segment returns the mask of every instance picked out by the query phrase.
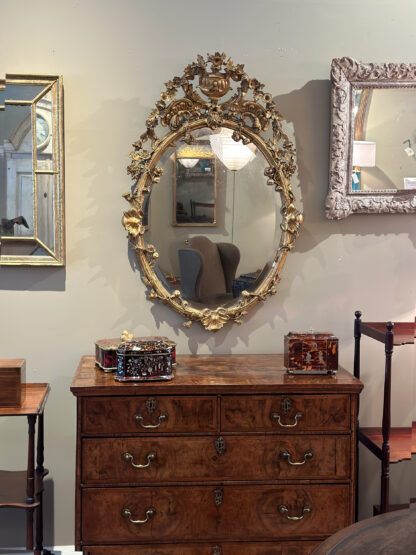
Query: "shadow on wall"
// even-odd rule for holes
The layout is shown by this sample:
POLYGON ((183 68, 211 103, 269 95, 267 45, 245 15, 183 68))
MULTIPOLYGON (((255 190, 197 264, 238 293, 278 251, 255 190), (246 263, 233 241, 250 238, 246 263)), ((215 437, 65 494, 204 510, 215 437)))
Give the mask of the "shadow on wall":
POLYGON ((65 291, 66 275, 66 268, 41 267, 26 267, 22 266, 12 267, 0 266, 0 290, 21 291, 65 291))
MULTIPOLYGON (((357 237, 358 249, 360 237, 373 235, 382 238, 389 234, 396 235, 405 233, 416 247, 416 240, 412 215, 357 215, 338 221, 327 220, 325 216, 325 200, 328 188, 329 147, 330 139, 330 80, 312 80, 300 89, 274 98, 276 105, 288 124, 292 124, 297 155, 298 174, 294 176, 293 183, 297 206, 301 206, 304 213, 304 224, 293 252, 306 253, 314 249, 314 255, 323 267, 327 264, 322 250, 315 248, 333 235, 357 237)), ((248 346, 251 331, 250 320, 258 319, 256 312, 261 305, 245 317, 245 323, 241 328, 234 325, 228 325, 215 333, 213 343, 209 346, 212 350, 226 342, 228 352, 241 341, 248 346)), ((172 311, 154 304, 152 310, 157 326, 164 322, 173 327, 177 335, 183 319, 172 311)), ((190 352, 197 352, 198 346, 207 341, 207 332, 198 324, 193 324, 192 331, 182 330, 188 337, 190 352)), ((276 316, 283 321, 287 321, 284 305, 290 295, 291 285, 280 283, 277 294, 278 299, 275 303, 276 316)), ((297 262, 300 266, 299 275, 305 279, 302 269, 309 257, 298 257, 297 262)), ((283 281, 286 274, 283 268, 283 281)), ((273 325, 271 320, 268 324, 273 325)))
MULTIPOLYGON (((184 318, 162 304, 144 299, 145 288, 140 278, 140 272, 135 254, 127 245, 126 234, 120 223, 121 214, 130 208, 121 195, 131 187, 131 181, 125 169, 129 162, 130 145, 145 128, 145 121, 152 108, 141 106, 138 98, 127 101, 117 99, 109 100, 102 104, 92 116, 72 130, 74 138, 70 144, 71 155, 83 169, 79 178, 89 185, 83 191, 67 189, 67 194, 72 195, 74 206, 81 194, 82 208, 75 216, 71 226, 80 235, 74 239, 68 258, 88 266, 86 286, 93 288, 96 282, 111 289, 123 311, 118 310, 116 319, 108 321, 108 327, 134 329, 142 327, 141 334, 153 334, 153 325, 140 324, 139 307, 151 311, 156 329, 166 324, 177 338, 181 332, 187 337, 190 351, 194 354, 202 344, 214 353, 220 347, 222 352, 229 352, 240 343, 249 344, 250 335, 261 326, 274 327, 274 319, 288 322, 285 303, 290 297, 292 282, 285 279, 285 267, 277 296, 266 302, 270 306, 267 322, 256 311, 265 310, 261 304, 249 312, 242 327, 229 324, 214 334, 208 332, 197 322, 189 330, 183 327, 184 318), (102 140, 99 144, 99 157, 93 137, 108 137, 108 129, 112 129, 111 140, 102 140), (127 283, 138 283, 126 288, 126 275, 133 270, 135 276, 127 283), (94 237, 93 241, 85 239, 89 236, 94 237)), ((415 234, 410 231, 414 226, 410 216, 397 215, 353 216, 341 221, 328 221, 325 217, 324 208, 328 185, 328 165, 330 122, 330 80, 313 80, 300 89, 275 97, 276 104, 286 121, 293 126, 297 156, 298 174, 293 181, 296 203, 304 211, 304 224, 294 249, 294 253, 305 253, 314 249, 314 256, 324 269, 327 264, 322 249, 315 248, 333 235, 354 235, 359 239, 367 235, 379 236, 404 233, 416 244, 415 234)), ((310 256, 297 256, 297 274, 300 280, 308 280, 303 269, 310 256)))
POLYGON ((284 95, 275 96, 274 100, 285 121, 293 124, 297 154, 298 177, 303 203, 304 223, 295 247, 295 252, 307 252, 334 234, 343 235, 366 236, 366 235, 381 236, 388 234, 407 234, 416 248, 416 236, 414 222, 414 215, 387 214, 363 215, 354 215, 342 220, 336 221, 327 220, 325 216, 325 200, 328 189, 329 148, 330 134, 330 80, 314 80, 306 83, 304 87, 284 95))

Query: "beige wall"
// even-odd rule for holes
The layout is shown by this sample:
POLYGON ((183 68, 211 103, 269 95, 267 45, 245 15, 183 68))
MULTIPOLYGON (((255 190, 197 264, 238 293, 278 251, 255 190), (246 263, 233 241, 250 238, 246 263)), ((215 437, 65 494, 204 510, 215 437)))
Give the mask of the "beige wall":
MULTIPOLYGON (((354 309, 361 309, 367 319, 412 319, 415 310, 416 240, 415 216, 354 216, 338 223, 324 220, 324 201, 328 184, 329 78, 331 58, 349 55, 365 61, 413 61, 416 6, 412 0, 323 1, 313 0, 210 0, 143 1, 51 0, 4 0, 0 3, 2 31, 0 35, 0 73, 61 73, 64 79, 65 101, 67 269, 0 268, 0 317, 1 357, 26 357, 29 380, 51 382, 52 390, 46 412, 46 460, 51 472, 46 498, 51 508, 47 513, 47 542, 73 543, 75 432, 75 401, 68 389, 80 356, 92 352, 94 339, 115 336, 126 327, 138 335, 159 333, 177 340, 179 352, 248 353, 281 352, 284 335, 290 330, 316 329, 331 330, 340 338, 340 362, 351 370, 353 357, 352 324, 354 309), (132 143, 143 130, 143 124, 166 81, 180 71, 200 53, 226 51, 238 63, 244 63, 249 74, 266 83, 295 136, 299 170, 293 184, 299 206, 303 206, 306 221, 294 251, 288 258, 277 295, 249 315, 242 326, 229 326, 213 335, 197 325, 184 329, 180 317, 165 307, 146 300, 144 287, 120 223, 122 210, 129 207, 120 195, 131 187, 126 171, 132 143)), ((364 364, 369 386, 362 400, 362 422, 371 422, 379 410, 382 367, 382 346, 365 342, 364 364)), ((0 420, 0 468, 24 467, 26 433, 24 420, 0 420)), ((0 545, 23 543, 23 515, 3 511, 0 522, 0 545)), ((413 349, 405 347, 395 368, 397 383, 395 398, 408 406, 411 375, 407 368, 413 357, 413 349)), ((377 486, 375 460, 369 456, 363 489, 362 514, 369 517, 377 486)), ((402 472, 393 488, 395 495, 407 478, 402 472)), ((400 409, 393 421, 408 417, 408 411, 400 409)))

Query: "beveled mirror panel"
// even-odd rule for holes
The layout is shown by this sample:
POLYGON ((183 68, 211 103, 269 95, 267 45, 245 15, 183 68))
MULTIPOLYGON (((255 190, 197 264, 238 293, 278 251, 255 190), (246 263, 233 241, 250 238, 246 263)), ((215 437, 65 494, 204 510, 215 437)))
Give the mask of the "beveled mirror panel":
POLYGON ((63 266, 65 257, 64 241, 63 184, 63 102, 62 77, 57 76, 8 75, 0 83, 0 265, 16 265, 63 266))
POLYGON ((416 64, 363 64, 349 58, 333 59, 331 75, 331 107, 332 111, 329 189, 326 204, 326 214, 329 219, 341 219, 353 213, 407 213, 416 211, 416 127, 415 123, 416 107, 416 64))
POLYGON ((147 129, 134 145, 133 160, 128 169, 135 182, 131 192, 124 195, 133 207, 123 215, 123 222, 142 269, 143 280, 149 289, 149 297, 170 305, 188 320, 183 324, 188 327, 197 320, 208 330, 218 330, 227 322, 241 322, 248 309, 275 293, 285 259, 299 232, 302 216, 296 208, 289 180, 295 170, 293 145, 282 130, 281 119, 270 94, 263 92, 263 85, 246 75, 242 65, 236 65, 223 54, 216 54, 188 66, 182 77, 176 77, 166 84, 167 88, 146 123, 147 129), (168 132, 160 137, 156 132, 159 124, 168 128, 168 132), (239 85, 235 92, 231 90, 231 80, 239 85), (199 77, 199 86, 192 84, 199 77))

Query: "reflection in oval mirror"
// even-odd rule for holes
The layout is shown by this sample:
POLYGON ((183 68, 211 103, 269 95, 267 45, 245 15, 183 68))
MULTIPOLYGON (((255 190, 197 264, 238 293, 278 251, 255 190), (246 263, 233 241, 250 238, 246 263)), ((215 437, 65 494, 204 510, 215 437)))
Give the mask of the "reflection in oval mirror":
POLYGON ((207 127, 194 131, 195 143, 190 145, 178 140, 164 152, 158 164, 163 170, 160 181, 153 185, 149 205, 149 226, 144 239, 154 245, 159 255, 156 263, 157 273, 171 289, 178 289, 183 297, 194 305, 214 307, 232 304, 243 290, 250 291, 257 287, 271 266, 280 239, 280 229, 278 224, 281 205, 280 195, 268 184, 264 173, 268 164, 263 155, 253 143, 244 144, 231 138, 232 130, 224 128, 213 131, 207 127))

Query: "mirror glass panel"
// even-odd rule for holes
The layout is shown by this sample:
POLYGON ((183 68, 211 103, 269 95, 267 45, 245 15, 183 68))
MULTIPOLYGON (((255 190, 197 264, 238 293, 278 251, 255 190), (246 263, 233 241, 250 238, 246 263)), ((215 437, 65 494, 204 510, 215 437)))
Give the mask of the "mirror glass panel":
POLYGON ((354 128, 351 191, 380 191, 387 190, 391 191, 416 189, 416 88, 376 88, 365 87, 355 89, 354 96, 353 130, 354 128))
POLYGON ((164 170, 159 182, 152 185, 149 207, 149 226, 143 238, 155 246, 159 255, 156 264, 156 273, 169 290, 179 290, 183 298, 193 305, 215 307, 234 303, 243 290, 252 290, 260 285, 272 264, 281 234, 279 225, 280 219, 281 199, 272 186, 268 185, 264 173, 268 164, 262 153, 252 143, 245 145, 240 141, 234 141, 235 152, 218 152, 223 160, 215 154, 210 144, 210 139, 216 150, 216 139, 229 136, 226 127, 213 131, 206 127, 193 132, 196 139, 195 151, 199 149, 198 143, 201 142, 209 157, 199 159, 195 167, 179 169, 181 152, 190 148, 179 140, 164 152, 158 164, 164 170), (176 219, 180 213, 194 222, 186 226, 172 225, 171 206, 176 207, 176 219), (203 217, 197 202, 192 200, 199 198, 202 204, 215 204, 216 217, 215 226, 209 221, 215 207, 206 207, 206 222, 201 221, 203 217), (224 267, 229 267, 229 279, 229 283, 224 283, 224 267), (177 189, 186 185, 186 195, 179 197, 177 189), (185 184, 178 187, 178 172, 185 184), (214 256, 219 244, 223 249, 218 256, 214 256), (214 197, 214 176, 215 171, 216 193, 214 197), (207 196, 203 198, 204 188, 207 196), (222 265, 221 271, 216 267, 222 265))
POLYGON ((62 90, 62 79, 57 76, 20 76, 6 75, 6 79, 0 82, 0 265, 64 265, 63 197, 62 90))

